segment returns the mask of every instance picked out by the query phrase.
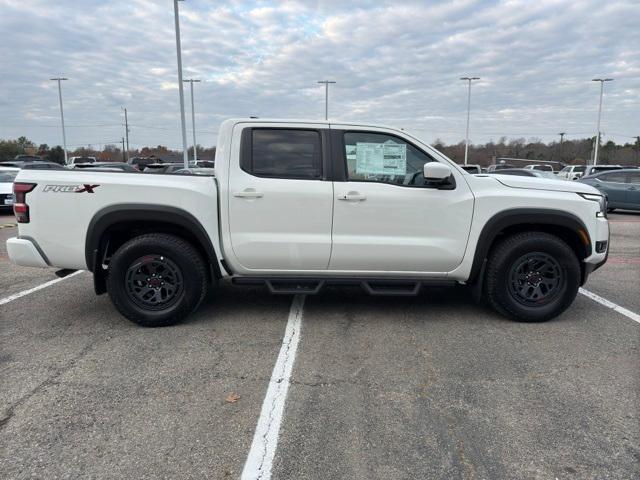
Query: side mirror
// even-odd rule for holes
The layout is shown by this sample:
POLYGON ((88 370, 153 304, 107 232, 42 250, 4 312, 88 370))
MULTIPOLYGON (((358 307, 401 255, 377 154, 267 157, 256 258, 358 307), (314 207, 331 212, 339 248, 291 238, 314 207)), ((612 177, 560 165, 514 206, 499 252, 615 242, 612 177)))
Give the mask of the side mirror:
POLYGON ((452 174, 451 168, 447 165, 439 162, 434 161, 432 162, 425 163, 423 168, 425 181, 430 182, 443 183, 449 179, 452 174))

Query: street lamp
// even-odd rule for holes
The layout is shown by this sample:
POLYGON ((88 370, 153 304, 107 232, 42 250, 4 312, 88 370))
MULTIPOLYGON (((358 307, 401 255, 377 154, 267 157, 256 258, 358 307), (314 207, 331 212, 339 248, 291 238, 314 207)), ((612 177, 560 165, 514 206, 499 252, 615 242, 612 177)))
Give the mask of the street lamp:
POLYGON ((187 79, 183 81, 186 83, 190 83, 191 105, 192 120, 193 138, 193 146, 194 150, 193 155, 194 162, 197 161, 197 156, 196 129, 195 124, 194 101, 194 97, 193 82, 198 83, 202 80, 194 79, 187 79))
POLYGON ((472 81, 481 79, 478 77, 463 77, 459 79, 468 82, 468 97, 467 114, 466 131, 465 152, 464 161, 464 165, 467 165, 468 159, 469 134, 470 113, 471 91, 471 85, 472 81))
POLYGON ((561 132, 557 134, 560 136, 560 143, 559 148, 560 152, 559 154, 560 160, 562 163, 563 153, 563 143, 564 137, 566 133, 565 132, 561 132))
POLYGON ((62 98, 61 87, 61 81, 65 81, 69 78, 59 77, 49 79, 52 81, 57 81, 58 87, 59 99, 59 103, 61 119, 63 139, 64 157, 65 164, 69 163, 68 162, 68 157, 66 141, 66 136, 64 118, 62 98))
POLYGON ((325 120, 328 120, 328 108, 329 84, 335 84, 336 82, 337 81, 324 80, 316 82, 319 84, 324 84, 325 86, 325 120))
POLYGON ((125 124, 126 147, 126 154, 125 161, 128 162, 129 160, 129 128, 128 123, 127 108, 123 107, 120 108, 122 108, 124 112, 125 124))
POLYGON ((613 81, 613 79, 609 78, 602 79, 598 78, 599 79, 591 79, 595 82, 600 82, 600 89, 599 106, 598 115, 597 130, 596 143, 594 153, 594 157, 593 166, 597 165, 598 154, 598 150, 600 141, 600 130, 601 116, 603 96, 603 92, 604 82, 613 81))
POLYGON ((180 35, 179 20, 179 13, 178 2, 183 0, 174 0, 174 13, 175 25, 176 45, 177 55, 178 77, 179 94, 180 102, 181 124, 182 135, 183 153, 184 168, 189 168, 187 147, 185 119, 184 98, 182 68, 180 35))

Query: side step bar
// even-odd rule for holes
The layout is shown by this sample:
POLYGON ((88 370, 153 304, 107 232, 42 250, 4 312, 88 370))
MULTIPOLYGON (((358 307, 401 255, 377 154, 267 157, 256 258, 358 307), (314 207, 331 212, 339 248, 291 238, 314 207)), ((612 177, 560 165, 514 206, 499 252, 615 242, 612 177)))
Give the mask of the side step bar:
POLYGON ((457 284, 454 280, 442 278, 434 279, 388 278, 353 278, 337 277, 333 278, 293 277, 234 277, 231 282, 236 285, 265 285, 272 294, 318 294, 327 286, 359 286, 367 293, 371 295, 400 296, 414 296, 418 294, 423 286, 451 286, 457 284))

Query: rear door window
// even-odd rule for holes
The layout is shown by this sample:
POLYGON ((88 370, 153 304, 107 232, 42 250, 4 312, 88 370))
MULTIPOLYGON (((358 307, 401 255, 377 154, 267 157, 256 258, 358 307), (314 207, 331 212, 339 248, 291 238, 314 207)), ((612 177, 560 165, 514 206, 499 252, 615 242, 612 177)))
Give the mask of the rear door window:
POLYGON ((631 172, 627 173, 627 182, 636 185, 640 185, 640 171, 636 172, 631 172))
POLYGON ((603 174, 598 177, 601 181, 613 183, 625 183, 626 181, 626 177, 625 173, 612 172, 612 173, 603 174))
POLYGON ((316 130, 254 128, 251 133, 251 147, 249 156, 244 156, 241 167, 249 174, 261 177, 292 179, 320 179, 322 175, 322 157, 320 132, 316 130))

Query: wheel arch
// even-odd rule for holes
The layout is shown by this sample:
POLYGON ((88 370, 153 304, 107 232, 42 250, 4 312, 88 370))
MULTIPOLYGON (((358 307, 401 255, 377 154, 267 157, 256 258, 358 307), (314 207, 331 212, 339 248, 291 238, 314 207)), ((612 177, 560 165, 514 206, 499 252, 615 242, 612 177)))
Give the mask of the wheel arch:
MULTIPOLYGON (((582 221, 576 216, 568 212, 554 209, 522 208, 505 210, 496 214, 484 225, 477 242, 468 283, 478 283, 477 280, 482 281, 482 274, 487 257, 498 241, 508 235, 524 231, 540 231, 556 235, 567 243, 576 254, 581 264, 581 268, 585 268, 582 260, 591 254, 592 244, 588 230, 582 221)), ((584 270, 582 274, 584 279, 584 270)))
POLYGON ((141 204, 117 204, 99 210, 93 217, 88 226, 85 242, 85 258, 87 267, 94 275, 94 286, 97 294, 106 292, 106 271, 101 268, 103 260, 120 246, 130 239, 143 234, 152 232, 173 234, 190 242, 200 253, 210 266, 209 270, 212 279, 222 277, 216 253, 210 237, 200 222, 190 213, 177 207, 141 204))

